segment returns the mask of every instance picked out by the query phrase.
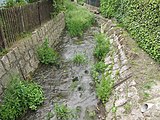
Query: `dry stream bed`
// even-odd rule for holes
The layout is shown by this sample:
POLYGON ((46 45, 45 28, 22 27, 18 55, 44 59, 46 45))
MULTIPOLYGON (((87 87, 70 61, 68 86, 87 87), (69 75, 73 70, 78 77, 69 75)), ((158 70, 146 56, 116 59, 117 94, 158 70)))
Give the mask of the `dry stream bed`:
POLYGON ((84 34, 83 37, 77 38, 79 37, 75 37, 71 38, 66 31, 63 32, 60 38, 59 38, 61 42, 56 49, 58 50, 61 57, 60 64, 60 66, 58 67, 47 65, 49 66, 40 66, 33 76, 34 80, 43 87, 44 92, 46 100, 45 101, 43 105, 36 111, 27 113, 23 120, 55 120, 57 119, 54 113, 54 106, 56 103, 61 104, 65 104, 69 108, 73 110, 76 116, 77 117, 73 119, 80 120, 97 120, 103 118, 105 118, 103 108, 102 112, 98 110, 100 109, 97 107, 99 106, 99 102, 97 98, 96 99, 95 87, 93 79, 91 76, 91 67, 93 66, 95 59, 94 61, 93 51, 95 47, 95 43, 94 36, 95 34, 100 32, 100 28, 96 25, 87 30, 84 34), (73 62, 73 58, 76 54, 80 54, 78 53, 85 55, 85 63, 81 64, 76 64, 73 62))

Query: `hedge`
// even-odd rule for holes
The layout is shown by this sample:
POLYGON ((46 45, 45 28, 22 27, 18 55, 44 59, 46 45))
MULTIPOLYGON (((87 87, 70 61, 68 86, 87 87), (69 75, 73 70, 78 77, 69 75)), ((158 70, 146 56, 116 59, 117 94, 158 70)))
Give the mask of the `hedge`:
POLYGON ((103 16, 110 18, 114 17, 115 18, 116 18, 119 23, 127 30, 138 43, 138 45, 142 48, 153 58, 157 61, 160 62, 160 0, 101 0, 101 5, 100 9, 103 16))

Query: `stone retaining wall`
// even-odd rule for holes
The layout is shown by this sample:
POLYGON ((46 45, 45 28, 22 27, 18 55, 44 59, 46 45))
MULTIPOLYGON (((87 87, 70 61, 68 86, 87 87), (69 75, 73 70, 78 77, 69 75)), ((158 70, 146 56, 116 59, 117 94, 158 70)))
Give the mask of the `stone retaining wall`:
POLYGON ((45 38, 48 38, 50 46, 52 45, 54 47, 59 43, 59 39, 58 39, 65 26, 64 13, 60 13, 57 17, 49 21, 33 32, 32 31, 32 35, 21 40, 10 49, 9 52, 0 59, 0 96, 2 95, 4 90, 11 79, 10 78, 15 75, 17 74, 21 76, 23 79, 27 78, 30 74, 30 73, 34 72, 37 68, 39 63, 39 61, 37 58, 36 51, 37 47, 41 45, 44 42, 45 38))

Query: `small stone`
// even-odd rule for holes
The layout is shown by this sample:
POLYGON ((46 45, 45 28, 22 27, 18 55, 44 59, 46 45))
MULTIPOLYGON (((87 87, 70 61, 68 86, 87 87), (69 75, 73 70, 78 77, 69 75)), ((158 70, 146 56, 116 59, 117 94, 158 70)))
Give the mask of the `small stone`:
POLYGON ((129 85, 129 87, 137 85, 136 84, 136 83, 133 79, 129 85))
POLYGON ((123 98, 121 99, 116 101, 115 104, 116 107, 123 106, 126 102, 127 104, 127 99, 123 98))

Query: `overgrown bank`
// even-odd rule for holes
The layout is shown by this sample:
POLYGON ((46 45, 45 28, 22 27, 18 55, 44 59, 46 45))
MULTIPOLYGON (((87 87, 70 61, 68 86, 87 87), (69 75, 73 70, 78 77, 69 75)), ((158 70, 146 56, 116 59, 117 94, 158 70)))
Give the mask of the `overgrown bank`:
POLYGON ((157 61, 160 62, 160 41, 159 43, 160 35, 160 1, 158 0, 131 0, 133 1, 127 0, 101 0, 101 7, 100 9, 103 15, 106 17, 112 18, 113 17, 117 19, 124 28, 128 30, 134 39, 136 39, 140 47, 144 49, 149 55, 157 61))

